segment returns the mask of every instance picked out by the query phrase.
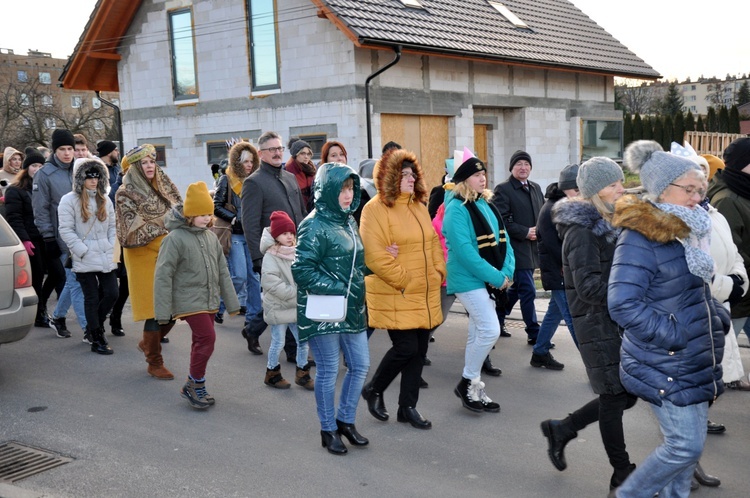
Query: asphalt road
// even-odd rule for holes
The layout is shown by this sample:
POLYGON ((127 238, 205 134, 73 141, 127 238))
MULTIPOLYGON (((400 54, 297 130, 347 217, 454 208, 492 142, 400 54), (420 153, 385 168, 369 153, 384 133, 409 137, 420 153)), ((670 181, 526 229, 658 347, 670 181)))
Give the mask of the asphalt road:
MULTIPOLYGON (((128 322, 125 337, 107 336, 116 354, 107 357, 91 353, 74 318, 69 318, 72 339, 59 339, 48 329, 33 329, 24 341, 0 347, 0 444, 13 440, 74 458, 72 462, 9 485, 0 484, 0 497, 202 497, 339 496, 606 497, 611 471, 596 427, 586 428, 567 447, 568 470, 559 473, 549 462, 538 422, 548 418, 560 418, 593 398, 580 358, 564 326, 557 330, 555 357, 567 366, 560 372, 529 367, 530 352, 522 328, 512 327, 513 338, 501 338, 492 356, 503 376, 485 378, 488 395, 501 404, 501 413, 474 414, 463 408, 452 390, 461 377, 467 317, 455 311, 438 331, 428 354, 434 364, 423 371, 430 388, 422 390, 418 410, 433 422, 433 430, 421 431, 395 421, 398 384, 394 383, 384 396, 393 419, 384 423, 372 418, 361 401, 356 426, 371 442, 365 449, 349 447, 348 456, 331 456, 321 447, 313 393, 295 385, 283 392, 263 385, 267 356, 251 356, 239 333, 242 320, 233 316, 217 327, 217 346, 207 372, 207 387, 218 403, 208 411, 195 411, 178 395, 189 365, 190 331, 185 323, 177 324, 164 348, 165 363, 178 378, 161 382, 148 376, 143 356, 136 348, 140 326, 128 322)), ((722 479, 721 488, 701 488, 694 496, 747 497, 750 393, 730 391, 711 408, 710 419, 728 425, 725 435, 709 435, 702 462, 704 468, 722 479)), ((638 464, 660 441, 658 425, 646 403, 641 401, 625 415, 626 439, 632 460, 638 464)), ((372 372, 389 345, 387 334, 378 330, 371 340, 372 372)), ((282 373, 293 380, 294 365, 282 361, 282 373)), ((750 367, 750 349, 741 349, 746 368, 750 367)), ((270 334, 261 337, 261 345, 267 350, 270 334)), ((540 298, 537 305, 544 310, 547 302, 540 298)))

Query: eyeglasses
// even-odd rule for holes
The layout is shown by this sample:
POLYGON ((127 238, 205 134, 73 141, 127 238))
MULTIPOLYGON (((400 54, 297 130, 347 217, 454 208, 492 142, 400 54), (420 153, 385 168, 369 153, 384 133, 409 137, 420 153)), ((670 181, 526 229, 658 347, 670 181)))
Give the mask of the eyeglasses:
POLYGON ((308 156, 312 156, 313 154, 312 152, 302 151, 297 154, 299 157, 299 155, 308 156))
POLYGON ((691 196, 697 193, 701 198, 705 197, 707 190, 705 189, 696 188, 695 186, 691 185, 683 186, 685 185, 680 185, 673 183, 668 184, 674 186, 683 190, 690 196, 691 196))
POLYGON ((403 180, 404 179, 411 178, 413 179, 416 179, 416 174, 411 172, 402 172, 401 176, 403 180))
POLYGON ((259 149, 262 151, 281 152, 285 151, 285 147, 272 147, 270 148, 265 148, 259 149))

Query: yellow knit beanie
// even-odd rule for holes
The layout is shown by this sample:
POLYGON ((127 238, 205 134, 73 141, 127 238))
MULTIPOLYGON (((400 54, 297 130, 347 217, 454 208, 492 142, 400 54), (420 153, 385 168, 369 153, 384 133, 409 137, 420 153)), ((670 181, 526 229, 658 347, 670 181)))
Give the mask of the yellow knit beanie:
POLYGON ((183 209, 183 215, 187 217, 191 217, 214 214, 214 203, 209 193, 208 188, 205 182, 200 181, 189 185, 185 197, 183 209))

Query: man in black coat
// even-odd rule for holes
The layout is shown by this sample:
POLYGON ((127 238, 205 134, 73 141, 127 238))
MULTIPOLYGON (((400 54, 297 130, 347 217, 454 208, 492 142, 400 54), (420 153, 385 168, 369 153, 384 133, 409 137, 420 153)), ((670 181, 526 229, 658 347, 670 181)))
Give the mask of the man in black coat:
POLYGON ((567 197, 574 197, 579 194, 576 177, 579 168, 577 164, 565 166, 559 175, 559 181, 549 185, 545 196, 547 200, 541 208, 537 222, 537 241, 542 287, 552 293, 547 311, 540 327, 536 343, 533 347, 532 357, 530 362, 531 366, 556 370, 562 370, 564 365, 556 360, 549 351, 552 346, 551 340, 558 327, 560 320, 564 319, 574 341, 577 345, 573 324, 566 297, 563 275, 562 254, 562 241, 559 237, 555 224, 552 220, 552 208, 559 201, 567 197))
POLYGON ((535 307, 536 291, 532 273, 539 265, 536 238, 536 223, 544 200, 540 185, 528 179, 532 168, 532 160, 527 152, 519 150, 512 155, 510 162, 511 178, 497 185, 494 190, 495 195, 493 202, 502 216, 506 230, 510 237, 516 260, 514 282, 507 292, 507 306, 496 309, 501 328, 501 336, 510 336, 505 326, 505 316, 509 314, 516 302, 520 299, 522 316, 526 326, 527 340, 529 345, 535 345, 539 329, 535 307))

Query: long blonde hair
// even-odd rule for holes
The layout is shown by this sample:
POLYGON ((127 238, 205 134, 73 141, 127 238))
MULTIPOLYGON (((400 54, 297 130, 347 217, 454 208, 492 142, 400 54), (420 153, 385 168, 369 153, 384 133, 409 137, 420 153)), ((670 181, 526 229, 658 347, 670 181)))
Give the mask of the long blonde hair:
POLYGON ((494 196, 494 192, 492 190, 486 189, 479 193, 465 182, 461 182, 454 185, 452 189, 451 189, 455 195, 459 196, 464 199, 464 203, 469 202, 473 202, 479 199, 480 197, 489 203, 494 196))
POLYGON ((606 221, 611 222, 614 211, 614 206, 602 200, 598 193, 594 193, 588 200, 596 208, 599 213, 606 221))

